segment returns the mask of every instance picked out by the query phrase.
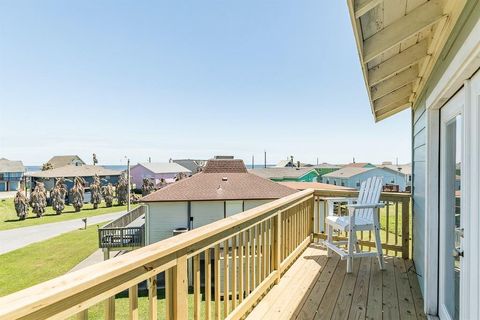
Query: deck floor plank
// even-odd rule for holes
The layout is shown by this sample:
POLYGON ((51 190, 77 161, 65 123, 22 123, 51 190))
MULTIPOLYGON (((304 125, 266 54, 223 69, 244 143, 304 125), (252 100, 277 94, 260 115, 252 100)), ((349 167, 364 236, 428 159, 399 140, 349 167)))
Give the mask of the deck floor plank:
POLYGON ((412 260, 406 260, 405 262, 405 266, 407 270, 410 285, 411 289, 416 312, 417 319, 426 319, 426 316, 423 310, 424 303, 422 295, 416 274, 412 271, 414 266, 412 260))
POLYGON ((394 257, 395 276, 397 288, 399 307, 400 319, 416 319, 416 315, 415 308, 409 282, 408 276, 403 259, 396 257, 395 259, 394 257))
POLYGON ((426 319, 423 309, 423 300, 417 278, 414 272, 409 272, 409 268, 414 264, 409 260, 405 261, 400 258, 385 257, 385 271, 380 270, 376 257, 370 258, 354 259, 354 269, 352 274, 346 274, 346 261, 333 254, 332 258, 327 258, 325 250, 317 245, 311 244, 302 254, 281 279, 278 285, 274 286, 257 305, 246 319, 272 319, 276 320, 289 319, 299 319, 303 320, 324 319, 426 319))
POLYGON ((383 281, 383 319, 395 320, 399 319, 399 312, 397 291, 393 258, 391 257, 385 257, 385 269, 382 273, 383 281))
POLYGON ((367 303, 366 318, 373 320, 382 320, 383 300, 383 273, 380 269, 380 267, 376 259, 373 259, 371 269, 370 279, 369 286, 367 303))
POLYGON ((346 274, 343 282, 342 287, 336 301, 334 311, 331 318, 332 320, 336 320, 347 319, 349 314, 350 309, 353 297, 354 290, 359 272, 361 259, 356 259, 353 264, 352 273, 346 274))
POLYGON ((318 308, 325 293, 335 271, 339 260, 338 256, 333 256, 335 257, 329 258, 325 268, 320 276, 317 280, 313 288, 305 302, 301 307, 297 317, 297 319, 305 320, 309 319, 309 320, 313 319, 318 308))
POLYGON ((332 315, 335 308, 336 301, 341 290, 346 273, 346 260, 340 260, 338 264, 335 272, 325 294, 315 315, 314 319, 330 319, 332 315))
POLYGON ((369 291, 369 282, 370 278, 372 258, 362 258, 361 260, 360 269, 358 273, 357 280, 353 294, 353 298, 349 314, 347 319, 354 319, 356 320, 365 319, 366 315, 368 293, 369 291))

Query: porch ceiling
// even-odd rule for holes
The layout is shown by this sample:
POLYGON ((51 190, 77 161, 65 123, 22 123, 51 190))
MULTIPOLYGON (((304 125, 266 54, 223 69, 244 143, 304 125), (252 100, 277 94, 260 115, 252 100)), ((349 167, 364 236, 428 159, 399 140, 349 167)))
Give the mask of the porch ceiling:
POLYGON ((413 105, 421 92, 467 0, 347 0, 365 81, 375 121, 380 121, 413 105))

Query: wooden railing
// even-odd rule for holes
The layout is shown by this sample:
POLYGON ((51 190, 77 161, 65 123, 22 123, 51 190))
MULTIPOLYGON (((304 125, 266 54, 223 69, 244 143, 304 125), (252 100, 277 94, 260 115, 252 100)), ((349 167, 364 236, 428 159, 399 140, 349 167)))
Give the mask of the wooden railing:
MULTIPOLYGON (((124 296, 128 290, 128 306, 117 306, 125 312, 120 319, 164 319, 239 319, 245 316, 273 285, 279 282, 283 274, 313 240, 314 233, 321 238, 321 198, 329 195, 336 196, 340 194, 310 190, 303 191, 185 233, 43 283, 0 299, 0 319, 63 319, 75 315, 80 319, 88 319, 88 309, 94 310, 99 304, 103 306, 103 319, 114 319, 118 300, 115 295, 120 294, 124 296), (142 288, 147 291, 148 297, 141 298, 142 288), (138 306, 143 303, 147 305, 142 308, 138 306)), ((396 202, 409 196, 395 196, 396 202)), ((355 194, 342 194, 348 197, 355 194)))
POLYGON ((142 205, 133 209, 129 212, 104 226, 98 229, 99 248, 115 249, 140 247, 145 245, 145 226, 144 224, 136 226, 128 226, 134 221, 146 213, 146 206, 142 205))

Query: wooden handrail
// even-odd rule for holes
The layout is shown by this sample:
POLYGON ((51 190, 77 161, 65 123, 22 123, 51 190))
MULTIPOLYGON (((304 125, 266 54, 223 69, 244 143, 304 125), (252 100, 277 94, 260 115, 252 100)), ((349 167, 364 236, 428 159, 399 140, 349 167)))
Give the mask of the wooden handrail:
MULTIPOLYGON (((289 268, 316 236, 321 237, 320 232, 313 230, 322 223, 319 212, 321 200, 327 197, 354 197, 357 193, 349 191, 315 190, 308 189, 184 233, 86 268, 62 276, 7 296, 0 298, 0 319, 62 319, 77 314, 82 318, 89 316, 85 310, 105 300, 105 316, 113 319, 115 315, 115 294, 129 290, 130 315, 138 314, 138 283, 148 280, 149 314, 150 319, 157 319, 157 302, 158 274, 165 271, 166 317, 174 319, 188 319, 188 286, 191 280, 194 297, 194 318, 198 319, 201 311, 210 312, 210 302, 215 303, 214 310, 217 318, 242 319, 275 283, 279 282, 284 272, 289 268), (200 279, 200 272, 205 274, 203 286, 207 304, 205 308, 200 308, 202 290, 200 279), (222 298, 224 307, 221 315, 221 302, 222 298)), ((393 215, 402 219, 402 241, 386 247, 408 255, 409 245, 409 194, 384 193, 380 199, 396 210, 393 215), (399 213, 399 204, 403 205, 399 213)), ((363 239, 361 244, 368 247, 369 239, 363 239)))

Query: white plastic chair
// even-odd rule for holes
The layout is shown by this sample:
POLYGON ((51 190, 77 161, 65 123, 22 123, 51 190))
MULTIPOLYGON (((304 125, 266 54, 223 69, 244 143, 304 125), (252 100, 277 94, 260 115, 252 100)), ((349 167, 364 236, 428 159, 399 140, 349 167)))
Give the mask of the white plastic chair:
POLYGON ((340 255, 342 260, 347 259, 347 273, 351 273, 353 258, 374 256, 378 257, 380 269, 384 270, 384 262, 380 234, 380 226, 376 212, 385 206, 379 200, 383 185, 382 177, 371 177, 362 183, 357 199, 347 198, 328 198, 328 215, 326 218, 327 238, 324 242, 329 258, 332 251, 340 255), (376 252, 362 252, 358 243, 356 232, 368 230, 374 231, 375 235, 376 252), (334 209, 335 203, 344 203, 348 203, 349 216, 340 216, 334 214, 334 209), (348 241, 333 241, 333 230, 338 230, 341 232, 348 232, 348 241), (347 249, 340 248, 339 245, 346 245, 347 249))

